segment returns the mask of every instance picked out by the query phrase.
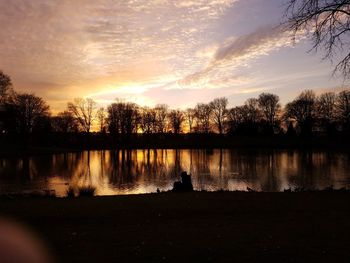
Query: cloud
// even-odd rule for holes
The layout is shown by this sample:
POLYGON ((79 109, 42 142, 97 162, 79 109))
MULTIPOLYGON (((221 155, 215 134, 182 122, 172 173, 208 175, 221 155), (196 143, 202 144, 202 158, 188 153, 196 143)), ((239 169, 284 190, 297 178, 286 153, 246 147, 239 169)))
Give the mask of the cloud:
POLYGON ((226 43, 218 49, 214 57, 213 64, 224 61, 230 61, 236 59, 245 59, 254 58, 263 55, 267 54, 272 51, 281 47, 291 45, 291 36, 289 32, 283 30, 281 27, 270 26, 268 27, 262 27, 251 33, 237 38, 233 40, 226 43))
MULTIPOLYGON (((141 104, 171 100, 174 105, 184 103, 188 105, 196 99, 206 101, 218 95, 227 96, 251 92, 286 81, 285 71, 281 70, 277 80, 272 83, 256 83, 266 78, 266 71, 289 59, 265 61, 265 69, 258 68, 263 56, 269 55, 274 56, 275 51, 292 45, 289 33, 274 26, 260 26, 269 23, 274 23, 276 19, 267 19, 272 16, 279 18, 277 6, 272 13, 270 8, 276 6, 276 0, 243 1, 235 0, 58 0, 0 0, 0 69, 11 76, 16 90, 24 92, 33 92, 47 100, 53 109, 62 110, 66 102, 78 96, 91 96, 102 102, 112 101, 117 96, 132 100, 141 104), (251 14, 255 14, 255 19, 248 20, 251 14)), ((309 63, 305 72, 316 63, 309 63)), ((288 78, 293 78, 288 71, 288 78)), ((319 74, 325 74, 323 69, 319 74)), ((295 70, 298 77, 300 72, 295 70)))
MULTIPOLYGON (((205 68, 189 75, 178 81, 180 87, 196 87, 206 85, 210 86, 210 82, 217 82, 218 79, 228 79, 227 73, 232 74, 232 70, 237 70, 243 67, 247 67, 255 59, 268 54, 283 47, 288 47, 293 45, 292 37, 291 33, 278 26, 266 26, 259 28, 252 33, 237 37, 231 37, 226 39, 222 44, 218 46, 209 63, 205 68), (226 70, 230 67, 231 71, 226 70)), ((297 43, 300 39, 296 39, 297 43)))
POLYGON ((193 54, 210 39, 215 38, 214 23, 238 0, 198 0, 194 1, 150 0, 135 1, 131 0, 38 0, 34 1, 20 0, 0 0, 0 23, 2 27, 0 31, 0 68, 12 77, 16 89, 23 92, 35 92, 46 99, 53 100, 52 96, 61 92, 69 100, 73 97, 92 94, 107 89, 122 89, 126 84, 135 86, 154 83, 163 78, 162 86, 170 80, 167 76, 172 75, 174 80, 199 69, 206 57, 198 57, 193 54), (35 83, 49 83, 50 85, 35 85, 35 83))
MULTIPOLYGON (((28 1, 24 0, 0 0, 0 23, 3 27, 0 31, 0 68, 13 76, 15 84, 17 78, 26 79, 31 82, 37 81, 54 83, 63 86, 85 86, 85 91, 95 89, 91 83, 106 78, 115 78, 122 82, 130 81, 130 77, 136 82, 142 82, 172 73, 180 75, 186 74, 197 69, 202 62, 200 58, 193 57, 193 52, 209 38, 214 36, 212 32, 213 21, 218 19, 238 0, 198 0, 194 1, 150 0, 137 1, 131 0, 49 0, 28 1)), ((20 89, 26 89, 23 85, 20 89)))

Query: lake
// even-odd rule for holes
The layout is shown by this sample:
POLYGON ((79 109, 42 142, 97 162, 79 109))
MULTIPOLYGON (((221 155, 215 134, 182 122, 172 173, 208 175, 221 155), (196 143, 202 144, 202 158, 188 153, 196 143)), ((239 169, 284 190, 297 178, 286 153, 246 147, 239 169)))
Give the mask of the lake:
POLYGON ((141 150, 89 151, 46 155, 41 155, 25 158, 0 158, 0 193, 22 193, 40 190, 54 190, 57 196, 65 196, 69 186, 76 188, 86 185, 91 185, 96 187, 98 195, 136 194, 156 192, 157 188, 163 191, 171 189, 174 182, 180 179, 179 175, 181 171, 186 171, 192 175, 192 179, 195 190, 244 190, 248 187, 258 191, 282 191, 288 188, 323 189, 330 186, 335 188, 350 187, 350 154, 345 152, 285 150, 217 149, 212 150, 194 149, 175 150, 171 149, 156 149, 146 150, 141 150))

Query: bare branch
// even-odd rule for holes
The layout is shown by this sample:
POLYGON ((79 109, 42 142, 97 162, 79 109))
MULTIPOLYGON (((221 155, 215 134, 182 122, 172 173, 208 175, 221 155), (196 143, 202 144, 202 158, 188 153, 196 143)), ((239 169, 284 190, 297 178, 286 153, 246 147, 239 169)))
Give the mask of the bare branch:
POLYGON ((344 51, 349 48, 350 18, 350 0, 289 0, 287 5, 285 14, 286 20, 286 24, 294 33, 294 39, 300 31, 306 31, 312 40, 313 44, 312 50, 318 51, 321 47, 325 52, 325 55, 323 59, 328 59, 332 61, 335 59, 341 59, 335 67, 333 74, 340 72, 346 80, 350 77, 350 70, 349 61, 350 63, 349 53, 344 55, 344 51))

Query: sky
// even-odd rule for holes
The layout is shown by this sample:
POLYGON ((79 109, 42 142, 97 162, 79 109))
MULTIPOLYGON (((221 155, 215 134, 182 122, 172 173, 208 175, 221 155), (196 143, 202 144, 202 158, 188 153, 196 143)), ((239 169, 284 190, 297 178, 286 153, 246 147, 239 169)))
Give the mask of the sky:
POLYGON ((183 108, 192 107, 199 102, 208 102, 215 98, 224 96, 229 99, 229 106, 242 105, 247 98, 256 97, 263 92, 270 92, 280 96, 282 103, 290 101, 304 89, 314 89, 317 93, 342 90, 346 85, 341 77, 332 77, 333 66, 329 60, 322 60, 322 52, 309 52, 312 43, 303 34, 299 34, 293 43, 291 33, 281 29, 285 6, 283 0, 76 0, 0 0, 0 69, 11 77, 16 91, 32 93, 45 99, 54 113, 64 110, 68 102, 77 97, 89 97, 98 102, 99 106, 104 106, 112 102, 117 98, 147 106, 153 106, 159 103, 166 103, 172 108, 183 108))

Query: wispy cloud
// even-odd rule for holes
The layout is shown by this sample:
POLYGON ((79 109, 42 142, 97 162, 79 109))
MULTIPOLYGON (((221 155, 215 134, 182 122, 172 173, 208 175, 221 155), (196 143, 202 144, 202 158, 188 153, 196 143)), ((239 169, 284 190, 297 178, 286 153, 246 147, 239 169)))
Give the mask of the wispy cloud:
POLYGON ((213 64, 222 62, 235 60, 240 59, 248 59, 255 58, 262 55, 265 55, 272 51, 281 47, 291 45, 291 34, 283 29, 282 27, 274 26, 264 26, 266 27, 259 28, 255 31, 249 34, 238 37, 234 39, 223 44, 217 51, 214 57, 213 64))
MULTIPOLYGON (((232 37, 227 39, 220 45, 218 45, 216 51, 212 55, 210 62, 205 68, 189 75, 178 81, 178 87, 185 87, 187 86, 195 88, 204 85, 216 87, 222 87, 219 85, 210 85, 211 82, 220 82, 220 78, 226 82, 229 77, 227 73, 231 74, 231 78, 234 82, 235 77, 232 73, 232 70, 239 69, 243 67, 247 67, 253 60, 270 53, 283 47, 293 46, 291 31, 290 33, 279 26, 265 26, 258 29, 252 33, 237 37, 232 37), (228 72, 227 67, 228 68, 232 69, 228 72)), ((298 42, 299 38, 295 41, 298 42)))

